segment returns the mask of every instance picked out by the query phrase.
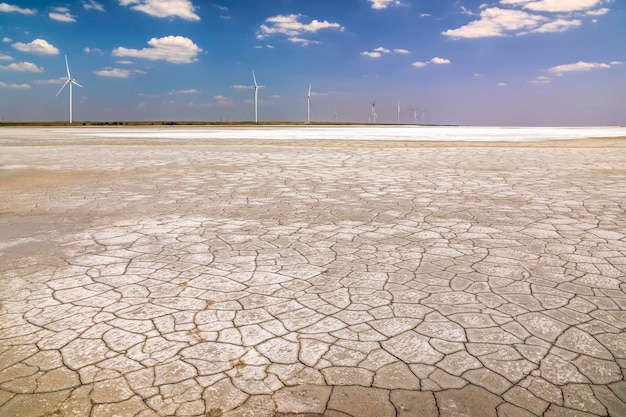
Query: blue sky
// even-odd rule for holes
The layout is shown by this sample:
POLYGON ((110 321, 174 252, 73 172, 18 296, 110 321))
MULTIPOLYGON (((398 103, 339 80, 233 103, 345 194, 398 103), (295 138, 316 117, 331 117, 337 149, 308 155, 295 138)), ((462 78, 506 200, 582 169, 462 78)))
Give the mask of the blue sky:
POLYGON ((68 116, 68 89, 55 98, 66 77, 64 55, 68 56, 72 76, 84 87, 74 89, 74 120, 215 120, 248 121, 254 118, 252 69, 263 87, 259 91, 259 120, 306 121, 308 87, 312 84, 312 121, 369 122, 374 100, 378 122, 397 122, 399 101, 401 122, 477 125, 626 125, 626 2, 622 0, 505 0, 493 1, 357 0, 325 1, 270 0, 261 2, 237 0, 87 0, 45 1, 12 0, 0 3, 0 111, 5 120, 66 120, 68 116))

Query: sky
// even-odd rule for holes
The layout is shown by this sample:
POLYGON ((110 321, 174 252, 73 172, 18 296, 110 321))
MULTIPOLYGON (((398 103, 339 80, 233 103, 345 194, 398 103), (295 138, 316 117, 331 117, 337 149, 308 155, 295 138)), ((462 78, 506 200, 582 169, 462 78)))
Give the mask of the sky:
POLYGON ((319 122, 396 123, 417 123, 510 126, 626 126, 626 0, 501 0, 497 1, 399 0, 216 0, 48 0, 44 1, 12 0, 0 3, 0 112, 5 121, 53 121, 69 119, 69 87, 55 96, 67 80, 66 55, 72 78, 83 87, 73 87, 73 121, 187 120, 192 121, 254 121, 253 70, 258 83, 258 116, 260 121, 306 121, 308 99, 311 105, 311 120, 319 122))

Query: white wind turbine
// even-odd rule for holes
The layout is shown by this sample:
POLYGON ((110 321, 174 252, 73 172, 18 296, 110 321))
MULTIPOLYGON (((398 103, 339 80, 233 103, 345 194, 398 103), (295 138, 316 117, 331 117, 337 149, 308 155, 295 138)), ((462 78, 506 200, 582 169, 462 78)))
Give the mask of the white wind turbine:
POLYGON ((68 62, 67 55, 65 55, 66 68, 67 72, 67 79, 61 88, 58 92, 55 97, 57 97, 65 87, 65 86, 69 84, 69 123, 71 124, 73 120, 72 115, 72 85, 76 85, 82 88, 82 87, 75 79, 71 78, 68 62))
POLYGON ((397 106, 397 123, 400 124, 400 101, 398 101, 397 106))
POLYGON ((258 90, 265 86, 262 86, 258 85, 255 75, 254 69, 252 72, 254 84, 252 87, 254 90, 254 94, 255 114, 255 123, 258 123, 258 90))
POLYGON ((371 119, 370 119, 372 123, 376 124, 378 115, 377 114, 375 108, 376 104, 376 100, 374 100, 371 104, 371 119))
POLYGON ((311 98, 311 90, 312 86, 310 83, 307 96, 307 122, 309 125, 311 121, 310 118, 311 98))

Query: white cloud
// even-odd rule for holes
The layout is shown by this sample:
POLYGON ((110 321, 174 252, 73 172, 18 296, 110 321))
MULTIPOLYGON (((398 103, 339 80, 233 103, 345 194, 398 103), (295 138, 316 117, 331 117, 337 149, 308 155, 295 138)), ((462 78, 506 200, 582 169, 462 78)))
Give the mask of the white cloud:
POLYGON ((9 43, 13 41, 12 38, 7 37, 3 37, 2 40, 2 42, 7 43, 9 43))
POLYGON ((51 19, 62 22, 76 22, 76 16, 75 16, 71 14, 69 9, 64 7, 57 7, 53 9, 54 11, 49 13, 48 15, 51 19))
POLYGON ((272 35, 277 34, 286 35, 291 42, 301 43, 303 46, 319 42, 308 40, 303 35, 314 34, 321 30, 328 29, 336 29, 342 32, 345 28, 338 23, 325 21, 320 21, 315 19, 308 23, 303 23, 298 20, 304 16, 300 14, 292 14, 288 15, 278 15, 265 19, 266 24, 262 24, 257 32, 256 38, 260 39, 264 39, 272 35))
POLYGON ((186 20, 199 21, 200 17, 195 12, 196 7, 192 3, 190 0, 119 0, 119 4, 123 6, 129 6, 135 10, 140 11, 152 16, 161 18, 176 17, 186 20))
POLYGON ((8 84, 1 81, 0 82, 0 88, 9 89, 29 89, 32 87, 28 84, 8 84))
POLYGON ((18 89, 22 90, 31 88, 32 87, 28 84, 22 83, 24 84, 17 84, 7 83, 0 81, 0 89, 18 89))
POLYGON ((600 8, 602 9, 595 10, 591 10, 586 12, 585 14, 589 16, 599 16, 607 14, 609 11, 609 9, 607 8, 600 8))
POLYGON ((92 72, 97 75, 105 77, 120 78, 128 78, 133 72, 128 69, 112 68, 108 67, 101 70, 96 71, 92 72))
POLYGON ((507 83, 503 82, 499 82, 497 85, 500 87, 504 87, 507 86, 507 83))
POLYGON ((89 0, 81 2, 83 3, 83 8, 86 10, 94 10, 102 12, 105 12, 104 6, 96 1, 94 0, 89 0))
POLYGON ((84 50, 84 52, 89 53, 96 53, 100 55, 104 55, 104 52, 99 48, 95 48, 85 47, 84 50))
POLYGON ((0 12, 4 12, 9 13, 13 12, 28 15, 33 15, 37 12, 34 9, 22 8, 21 7, 9 4, 2 2, 4 3, 0 3, 0 12))
POLYGON ((577 19, 571 20, 567 20, 559 18, 551 22, 542 25, 533 31, 533 33, 550 33, 563 32, 568 30, 571 28, 579 26, 582 24, 582 21, 577 19))
POLYGON ((568 64, 558 65, 554 67, 548 69, 548 72, 553 73, 558 75, 562 75, 562 73, 569 72, 589 71, 595 69, 606 69, 611 68, 611 64, 601 63, 592 63, 581 61, 573 64, 568 64))
POLYGON ((499 3, 504 4, 521 5, 526 9, 534 11, 556 13, 581 11, 590 9, 604 3, 605 0, 538 0, 534 1, 522 0, 503 0, 499 3))
POLYGON ((534 79, 529 81, 529 83, 534 84, 548 84, 552 82, 552 78, 544 76, 538 76, 534 79))
POLYGON ((288 41, 295 43, 299 43, 303 46, 307 46, 311 44, 319 44, 319 41, 316 41, 303 38, 299 37, 291 37, 287 39, 289 40, 288 41))
POLYGON ((360 55, 366 56, 372 58, 378 58, 382 56, 383 55, 379 52, 371 51, 364 51, 360 53, 362 54, 360 55))
POLYGON ((67 82, 67 78, 63 76, 56 79, 40 80, 35 80, 31 82, 34 84, 40 85, 57 84, 63 84, 66 80, 67 82))
POLYGON ((197 61, 197 54, 203 51, 191 39, 180 36, 169 36, 161 38, 153 38, 148 41, 149 47, 141 49, 131 49, 123 47, 119 47, 112 51, 112 55, 118 57, 123 57, 140 58, 152 60, 163 60, 169 62, 178 64, 185 63, 191 63, 197 61))
POLYGON ((36 39, 31 42, 26 44, 27 43, 18 42, 13 44, 13 48, 23 52, 33 53, 39 55, 55 55, 59 54, 59 50, 45 40, 41 39, 36 39))
POLYGON ((28 62, 20 62, 18 63, 13 63, 6 66, 0 66, 0 70, 20 72, 42 72, 44 69, 32 63, 28 62))
POLYGON ((499 37, 517 35, 526 35, 532 33, 554 33, 563 32, 582 25, 582 21, 576 17, 593 16, 598 16, 608 13, 609 8, 602 8, 595 10, 589 10, 605 3, 609 3, 614 0, 500 0, 499 4, 508 8, 496 7, 488 7, 485 3, 479 7, 480 11, 479 18, 459 28, 447 30, 441 33, 454 39, 470 38, 499 37))
POLYGON ((11 56, 3 54, 4 53, 0 53, 0 60, 4 60, 9 61, 14 59, 11 56))
POLYGON ((167 93, 171 95, 176 94, 197 94, 199 90, 195 89, 186 89, 182 90, 171 90, 167 93))
POLYGON ((430 64, 439 65, 444 65, 451 64, 451 61, 448 59, 437 57, 433 57, 432 59, 427 62, 418 61, 413 63, 412 62, 412 66, 419 68, 421 68, 425 67, 430 64))
POLYGON ((443 58, 438 57, 434 57, 429 61, 433 64, 440 65, 446 64, 450 64, 451 62, 450 60, 443 58))
POLYGON ((238 84, 236 85, 232 85, 231 88, 236 89, 249 89, 253 88, 252 86, 242 85, 238 84))
POLYGON ((391 50, 387 48, 380 46, 371 51, 364 51, 359 54, 372 58, 380 58, 384 54, 389 54, 394 53, 403 55, 410 54, 409 50, 398 48, 391 50))
POLYGON ((496 37, 505 36, 513 32, 522 30, 527 31, 531 30, 548 20, 545 17, 528 13, 524 11, 498 8, 495 7, 491 8, 487 8, 481 11, 479 20, 475 20, 466 25, 456 29, 447 30, 441 33, 454 39, 469 38, 496 37))
POLYGON ((225 96, 219 95, 217 95, 213 97, 215 101, 210 105, 221 106, 233 106, 234 104, 231 99, 225 96))
POLYGON ((384 9, 393 6, 401 5, 402 3, 398 0, 369 0, 367 1, 371 3, 371 8, 374 9, 384 9))

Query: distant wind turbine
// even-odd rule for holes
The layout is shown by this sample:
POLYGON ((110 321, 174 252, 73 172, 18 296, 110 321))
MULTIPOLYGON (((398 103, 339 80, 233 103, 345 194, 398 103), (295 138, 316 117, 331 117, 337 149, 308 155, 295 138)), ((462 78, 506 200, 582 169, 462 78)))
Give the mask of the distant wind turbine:
POLYGON ((311 90, 312 86, 310 83, 307 96, 307 123, 311 124, 310 123, 311 121, 310 117, 311 99, 311 90))
POLYGON ((255 115, 255 123, 258 123, 258 90, 265 86, 262 86, 258 85, 255 75, 254 69, 252 72, 254 84, 252 87, 254 90, 254 95, 255 115))
POLYGON ((418 111, 417 109, 413 109, 414 124, 418 125, 417 116, 418 111))
POLYGON ((73 121, 72 112, 72 85, 75 85, 82 88, 82 87, 75 79, 71 78, 71 76, 68 62, 67 55, 65 55, 66 68, 67 72, 67 79, 61 88, 57 93, 55 97, 57 97, 65 87, 69 84, 69 121, 70 125, 73 121))
POLYGON ((370 121, 375 124, 376 124, 378 115, 377 114, 375 108, 376 104, 376 100, 374 100, 371 104, 371 116, 370 121))
POLYGON ((400 101, 398 101, 397 106, 397 123, 400 124, 400 101))
POLYGON ((339 121, 339 115, 337 111, 334 112, 335 116, 335 122, 338 123, 339 121))

